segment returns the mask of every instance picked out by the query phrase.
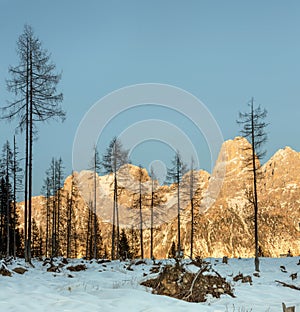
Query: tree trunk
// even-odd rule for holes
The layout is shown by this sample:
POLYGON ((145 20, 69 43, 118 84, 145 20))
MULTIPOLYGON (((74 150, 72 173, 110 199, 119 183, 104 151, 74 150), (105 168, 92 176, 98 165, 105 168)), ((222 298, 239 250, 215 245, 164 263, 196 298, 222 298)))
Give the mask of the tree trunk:
POLYGON ((6 215, 7 213, 6 220, 6 228, 7 234, 6 244, 7 250, 6 249, 7 258, 10 254, 10 212, 11 214, 10 207, 10 197, 9 178, 9 148, 7 145, 6 154, 6 192, 7 196, 6 201, 6 215))
MULTIPOLYGON (((141 254, 141 258, 144 259, 144 255, 143 240, 143 224, 142 207, 142 195, 141 180, 140 181, 139 204, 140 220, 140 242, 141 254)), ((141 177, 139 178, 141 179, 141 177)))
POLYGON ((153 231, 154 215, 153 217, 154 209, 154 190, 153 192, 154 185, 153 185, 154 183, 152 179, 152 184, 151 201, 151 220, 150 237, 150 258, 152 259, 154 258, 153 253, 153 231))
POLYGON ((28 183, 28 200, 29 198, 28 207, 28 239, 27 250, 28 262, 31 263, 31 240, 32 228, 31 230, 32 224, 32 173, 33 141, 33 78, 32 65, 33 67, 32 60, 32 51, 30 51, 30 88, 29 109, 29 162, 28 183))
POLYGON ((13 256, 15 260, 16 258, 16 197, 17 179, 16 174, 17 168, 16 149, 16 144, 15 135, 14 138, 14 150, 13 169, 13 210, 13 217, 14 215, 13 224, 13 256))
POLYGON ((178 235, 177 252, 177 257, 181 257, 181 231, 180 212, 180 182, 179 169, 178 167, 177 182, 178 186, 177 191, 178 211, 178 217, 177 215, 178 223, 178 235))
POLYGON ((27 37, 26 48, 26 54, 27 52, 26 61, 26 108, 25 117, 26 121, 25 126, 25 161, 25 170, 24 175, 25 173, 24 190, 24 251, 25 261, 29 263, 28 248, 28 166, 29 152, 28 154, 29 146, 29 44, 28 39, 27 37))
POLYGON ((258 206, 257 185, 257 172, 255 154, 256 156, 255 149, 255 139, 254 118, 253 103, 253 99, 252 97, 251 106, 251 114, 252 144, 252 158, 253 178, 254 199, 254 219, 255 239, 255 259, 254 263, 255 265, 255 271, 259 272, 259 256, 258 258, 259 252, 259 246, 258 239, 259 241, 258 234, 258 206))
POLYGON ((190 250, 191 248, 190 253, 190 257, 192 260, 193 256, 193 249, 194 233, 194 200, 192 196, 191 201, 191 239, 190 250))
POLYGON ((97 199, 96 195, 97 183, 96 170, 97 166, 96 159, 96 155, 95 153, 94 171, 94 210, 93 214, 94 222, 94 243, 93 258, 96 259, 97 257, 97 229, 96 225, 97 221, 97 199))
POLYGON ((190 257, 192 260, 193 256, 193 251, 194 233, 194 172, 193 159, 192 162, 190 174, 190 195, 191 213, 191 233, 190 252, 190 257))
POLYGON ((49 198, 49 192, 48 188, 49 186, 47 184, 46 197, 47 195, 46 202, 46 240, 45 251, 46 257, 48 257, 49 245, 49 231, 50 215, 49 198))
POLYGON ((115 258, 115 234, 116 228, 115 224, 116 220, 116 206, 117 198, 116 189, 117 185, 116 172, 114 172, 114 195, 113 212, 112 229, 112 239, 111 256, 112 260, 116 259, 115 258))

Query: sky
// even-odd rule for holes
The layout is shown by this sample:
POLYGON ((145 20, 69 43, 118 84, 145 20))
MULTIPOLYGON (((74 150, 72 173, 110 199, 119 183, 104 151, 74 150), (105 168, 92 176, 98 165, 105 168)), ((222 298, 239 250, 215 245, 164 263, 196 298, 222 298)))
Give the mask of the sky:
MULTIPOLYGON (((110 1, 92 0, 86 1, 0 0, 0 107, 4 106, 15 97, 6 91, 5 80, 9 78, 8 69, 9 65, 17 65, 16 42, 26 23, 30 24, 46 49, 51 53, 51 59, 63 76, 57 88, 64 93, 63 107, 68 117, 64 123, 53 121, 38 125, 39 133, 38 138, 34 143, 34 194, 40 194, 45 172, 49 165, 52 157, 63 157, 66 175, 71 174, 74 158, 73 145, 83 121, 97 106, 101 115, 110 117, 97 134, 99 153, 103 154, 110 140, 123 133, 128 140, 136 138, 134 134, 143 133, 143 140, 129 146, 132 163, 148 168, 151 163, 162 167, 169 166, 177 145, 172 142, 176 140, 186 161, 192 148, 196 154, 201 168, 211 171, 216 157, 211 155, 211 145, 214 138, 208 139, 202 132, 202 124, 207 120, 205 113, 196 124, 194 118, 198 117, 202 108, 209 113, 214 123, 213 132, 218 132, 215 141, 220 142, 220 133, 224 140, 231 139, 240 134, 236 121, 239 111, 246 111, 249 100, 254 97, 256 103, 267 109, 268 136, 266 161, 279 149, 288 146, 300 152, 298 119, 300 115, 300 1, 200 1, 155 0, 151 1, 110 1), (125 87, 149 83, 174 86, 183 92, 198 99, 202 104, 193 112, 186 113, 188 103, 182 102, 182 108, 175 110, 172 104, 166 105, 163 98, 160 103, 142 103, 138 106, 130 106, 116 113, 117 103, 110 103, 114 98, 109 96, 120 90, 127 90, 125 87), (153 119, 154 129, 162 129, 154 134, 151 130, 138 127, 153 119), (110 101, 103 106, 107 96, 110 101)), ((16 124, 0 120, 0 145, 8 139, 11 143, 16 124)), ((24 137, 18 133, 17 139, 22 155, 24 137)), ((83 144, 83 148, 74 156, 80 159, 88 152, 83 144)), ((96 114, 93 122, 98 123, 96 114)))

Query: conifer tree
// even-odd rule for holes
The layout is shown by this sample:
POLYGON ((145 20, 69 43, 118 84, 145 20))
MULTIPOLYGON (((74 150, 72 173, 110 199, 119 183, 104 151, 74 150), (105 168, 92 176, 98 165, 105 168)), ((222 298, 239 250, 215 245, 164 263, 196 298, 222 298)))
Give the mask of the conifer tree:
POLYGON ((128 151, 124 149, 121 142, 115 137, 110 143, 104 156, 103 154, 102 165, 106 174, 113 174, 113 182, 114 194, 113 209, 112 216, 113 214, 112 227, 112 241, 111 254, 111 258, 114 259, 119 256, 118 251, 119 247, 119 243, 118 243, 120 235, 119 222, 118 198, 119 196, 118 179, 119 179, 118 175, 118 171, 122 165, 128 163, 128 151))
POLYGON ((254 211, 254 229, 255 251, 255 270, 259 272, 259 245, 258 212, 259 207, 258 194, 257 190, 258 186, 258 180, 260 172, 260 163, 256 160, 260 160, 265 155, 266 151, 261 148, 267 140, 267 135, 265 129, 267 124, 264 120, 267 115, 267 111, 259 106, 256 109, 254 106, 254 102, 253 97, 249 104, 249 112, 243 113, 239 113, 239 120, 237 121, 242 127, 241 134, 250 141, 251 147, 245 151, 250 155, 245 161, 246 166, 251 166, 253 191, 249 194, 248 198, 253 205, 254 211))
POLYGON ((161 209, 160 205, 163 201, 163 199, 159 194, 156 189, 156 181, 157 183, 156 177, 154 171, 155 170, 151 167, 150 171, 151 183, 151 193, 149 198, 148 196, 148 201, 150 201, 150 258, 154 260, 154 238, 155 220, 155 216, 157 219, 157 216, 161 217, 164 213, 161 209))
POLYGON ((187 171, 187 167, 185 163, 183 162, 180 154, 178 150, 173 159, 171 168, 168 168, 167 177, 169 182, 174 183, 177 187, 177 232, 178 236, 177 247, 177 257, 181 257, 182 255, 181 242, 181 214, 180 201, 180 197, 181 181, 183 176, 187 171))
POLYGON ((119 246, 120 258, 123 260, 130 259, 132 256, 130 250, 130 248, 126 234, 124 229, 122 229, 119 242, 119 246))
POLYGON ((3 117, 9 120, 17 118, 19 122, 18 127, 21 131, 25 131, 25 159, 24 172, 25 176, 24 195, 25 210, 24 211, 24 229, 25 251, 25 261, 31 263, 31 233, 32 211, 32 181, 33 159, 33 147, 34 135, 37 130, 37 122, 44 122, 53 118, 58 118, 62 120, 65 118, 65 114, 59 105, 63 98, 62 94, 57 92, 57 85, 61 79, 61 75, 55 73, 55 66, 50 60, 50 55, 47 50, 43 49, 41 42, 35 35, 31 26, 25 25, 24 30, 17 42, 17 51, 19 58, 19 65, 9 67, 9 73, 11 77, 7 82, 8 90, 16 96, 16 100, 11 103, 3 109, 4 112, 3 117))

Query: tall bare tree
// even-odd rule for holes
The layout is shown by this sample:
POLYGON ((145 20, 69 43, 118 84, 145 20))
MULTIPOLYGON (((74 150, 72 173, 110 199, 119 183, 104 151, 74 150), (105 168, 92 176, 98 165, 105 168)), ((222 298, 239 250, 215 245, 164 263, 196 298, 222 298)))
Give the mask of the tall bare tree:
POLYGON ((79 191, 78 186, 78 182, 75 176, 74 172, 72 172, 71 179, 71 184, 70 189, 67 196, 67 216, 66 220, 67 224, 66 239, 66 250, 67 250, 66 254, 67 258, 70 258, 71 256, 76 257, 76 244, 77 246, 76 223, 75 215, 78 205, 79 191))
POLYGON ((98 151, 96 145, 94 148, 94 153, 92 162, 93 178, 94 190, 93 211, 93 215, 92 213, 93 219, 93 258, 95 259, 97 258, 98 250, 97 251, 98 245, 98 231, 97 205, 97 198, 98 178, 98 173, 100 172, 101 168, 101 162, 100 160, 98 151))
POLYGON ((260 164, 259 160, 263 158, 266 152, 262 147, 267 140, 266 127, 268 124, 264 121, 267 115, 267 111, 259 106, 255 108, 254 105, 254 99, 252 98, 249 104, 249 112, 243 113, 239 112, 239 118, 237 123, 242 126, 241 134, 250 141, 251 146, 248 150, 250 156, 246 160, 246 165, 251 167, 252 174, 253 178, 253 190, 248 198, 253 205, 254 211, 254 228, 255 250, 255 270, 259 272, 259 248, 258 213, 259 205, 257 187, 258 183, 260 164))
POLYGON ((150 202, 150 258, 154 260, 154 238, 155 222, 157 221, 161 222, 161 217, 165 216, 165 212, 161 205, 164 200, 163 196, 161 195, 157 189, 157 179, 152 166, 151 166, 150 170, 151 184, 151 193, 149 194, 147 202, 150 202))
POLYGON ((150 258, 152 259, 154 258, 153 249, 153 240, 154 232, 153 234, 154 228, 154 215, 155 197, 155 179, 156 179, 154 171, 152 167, 151 168, 150 172, 151 180, 151 200, 150 209, 151 213, 150 218, 151 218, 150 223, 150 258))
POLYGON ((12 102, 7 106, 3 108, 4 113, 2 117, 10 120, 18 117, 20 131, 25 130, 25 174, 24 197, 25 204, 24 219, 25 261, 31 263, 31 247, 32 191, 33 150, 34 133, 37 129, 36 122, 42 122, 54 118, 58 118, 64 121, 65 115, 59 104, 63 99, 62 93, 57 93, 57 85, 61 79, 61 75, 55 73, 55 66, 50 60, 50 55, 47 50, 43 49, 41 42, 35 35, 31 26, 25 25, 24 30, 17 42, 17 53, 19 57, 19 65, 9 67, 9 73, 11 77, 7 82, 8 90, 16 96, 16 100, 12 102))
POLYGON ((9 141, 6 141, 3 147, 1 158, 0 168, 1 174, 5 182, 5 188, 3 188, 4 193, 3 198, 2 210, 5 217, 3 225, 5 228, 3 232, 6 233, 6 255, 9 256, 11 248, 11 222, 12 204, 12 186, 11 179, 12 175, 13 159, 13 153, 10 146, 9 141))
POLYGON ((143 237, 144 223, 143 208, 147 199, 147 193, 148 189, 145 187, 144 183, 147 179, 147 175, 145 174, 145 170, 143 169, 141 165, 139 165, 138 170, 138 186, 134 193, 133 194, 133 200, 132 207, 133 209, 137 209, 139 211, 138 216, 139 231, 140 251, 140 255, 143 260, 144 257, 144 242, 143 237))
POLYGON ((22 171, 19 164, 18 153, 19 155, 18 149, 16 143, 16 139, 14 135, 13 144, 13 162, 12 166, 13 184, 13 254, 14 258, 16 258, 17 246, 17 236, 18 232, 17 227, 17 221, 18 221, 16 205, 17 203, 17 192, 19 192, 22 188, 22 183, 21 171, 22 171))
POLYGON ((52 185, 51 178, 51 174, 49 170, 47 170, 46 173, 46 177, 44 181, 44 184, 41 191, 45 198, 46 202, 46 221, 45 240, 45 256, 48 257, 49 255, 51 243, 50 237, 51 239, 51 221, 50 217, 51 211, 51 189, 52 185))
POLYGON ((189 187, 189 192, 191 211, 191 229, 190 248, 190 257, 192 260, 193 256, 194 238, 194 204, 195 186, 195 168, 194 161, 192 158, 191 161, 189 176, 190 180, 189 187))
POLYGON ((174 183, 177 187, 177 231, 178 235, 177 248, 177 257, 181 257, 182 256, 181 243, 181 214, 180 199, 181 181, 183 176, 187 171, 187 167, 185 163, 184 163, 180 154, 179 151, 177 151, 172 161, 172 167, 168 169, 167 174, 167 178, 169 182, 174 183))
POLYGON ((124 149, 120 140, 115 137, 110 143, 105 154, 103 156, 102 165, 106 174, 113 174, 114 201, 113 204, 113 214, 112 235, 112 239, 111 258, 115 259, 116 255, 118 258, 119 240, 120 235, 119 222, 118 199, 119 194, 118 193, 119 189, 118 184, 118 171, 121 166, 129 162, 128 157, 128 151, 124 149))

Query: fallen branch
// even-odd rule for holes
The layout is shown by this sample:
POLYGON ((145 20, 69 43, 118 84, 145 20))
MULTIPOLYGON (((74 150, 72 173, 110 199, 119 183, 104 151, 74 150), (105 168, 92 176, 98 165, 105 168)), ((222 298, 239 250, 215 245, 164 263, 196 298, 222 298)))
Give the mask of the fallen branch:
POLYGON ((187 294, 187 296, 186 294, 183 298, 183 300, 187 300, 188 302, 188 300, 193 294, 193 289, 196 281, 200 274, 202 274, 206 271, 208 271, 207 268, 207 267, 202 268, 204 269, 199 270, 192 282, 191 286, 187 294))
POLYGON ((293 289, 298 290, 300 291, 300 287, 298 287, 294 285, 285 283, 286 282, 280 282, 282 281, 275 280, 275 282, 276 282, 284 286, 284 287, 288 287, 293 289))

